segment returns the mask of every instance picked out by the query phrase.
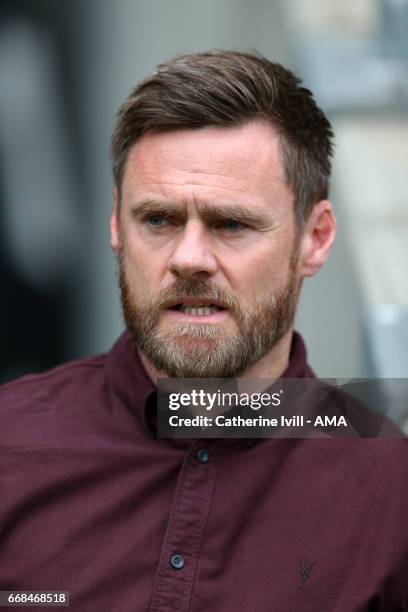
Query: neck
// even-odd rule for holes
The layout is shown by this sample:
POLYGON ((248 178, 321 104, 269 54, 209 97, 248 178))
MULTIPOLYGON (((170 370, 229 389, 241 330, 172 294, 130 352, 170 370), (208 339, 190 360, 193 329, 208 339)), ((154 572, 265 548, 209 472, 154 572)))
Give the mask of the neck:
MULTIPOLYGON (((289 363, 289 357, 293 331, 293 327, 286 333, 269 352, 256 362, 249 365, 247 369, 238 377, 240 378, 263 379, 272 379, 279 378, 285 371, 289 363)), ((156 385, 159 378, 169 378, 166 373, 157 369, 152 362, 148 359, 144 353, 137 349, 141 360, 146 371, 153 384, 156 385)))

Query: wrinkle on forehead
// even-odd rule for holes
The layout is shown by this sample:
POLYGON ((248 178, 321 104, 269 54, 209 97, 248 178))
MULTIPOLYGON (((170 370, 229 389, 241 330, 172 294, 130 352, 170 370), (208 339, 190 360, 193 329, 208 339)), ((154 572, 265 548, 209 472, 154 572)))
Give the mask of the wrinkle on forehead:
POLYGON ((162 196, 171 199, 182 197, 194 197, 198 199, 212 197, 216 198, 224 194, 238 202, 242 197, 259 202, 272 201, 292 198, 291 190, 287 185, 284 177, 278 133, 268 124, 257 122, 252 122, 238 128, 216 128, 212 127, 193 130, 181 130, 167 133, 145 134, 132 148, 126 165, 122 188, 123 199, 132 200, 148 193, 152 196, 162 196))
POLYGON ((276 130, 269 123, 258 121, 253 121, 239 127, 208 127, 196 129, 180 130, 161 133, 149 133, 142 136, 130 150, 128 161, 135 159, 142 170, 148 172, 150 163, 150 154, 153 154, 155 165, 171 161, 172 166, 176 165, 180 170, 195 173, 213 173, 223 175, 222 168, 227 162, 229 168, 234 166, 247 174, 249 170, 248 165, 255 157, 258 165, 271 164, 270 171, 279 176, 283 171, 280 147, 280 139, 276 130), (146 158, 145 153, 149 153, 146 158))

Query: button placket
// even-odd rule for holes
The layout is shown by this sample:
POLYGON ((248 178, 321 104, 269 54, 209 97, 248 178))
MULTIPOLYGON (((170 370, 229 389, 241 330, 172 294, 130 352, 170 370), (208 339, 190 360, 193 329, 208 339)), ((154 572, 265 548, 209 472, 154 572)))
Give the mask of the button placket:
POLYGON ((195 573, 205 529, 214 487, 216 470, 216 461, 209 461, 209 451, 204 448, 203 441, 197 440, 192 444, 179 472, 176 490, 160 558, 150 612, 162 612, 172 609, 182 612, 188 611, 193 591, 195 573), (207 455, 198 453, 205 450, 207 455), (201 461, 196 457, 201 455, 201 461))

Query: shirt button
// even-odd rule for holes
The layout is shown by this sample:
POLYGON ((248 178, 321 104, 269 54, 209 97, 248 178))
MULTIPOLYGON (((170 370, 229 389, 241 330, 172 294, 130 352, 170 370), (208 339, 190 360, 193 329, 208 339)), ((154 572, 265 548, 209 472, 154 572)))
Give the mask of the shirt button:
POLYGON ((207 450, 208 449, 203 448, 201 449, 199 449, 196 455, 197 462, 204 463, 208 462, 209 458, 209 454, 207 450))
POLYGON ((171 566, 175 569, 180 570, 184 567, 185 563, 184 559, 181 555, 177 554, 173 554, 170 560, 170 562, 171 566))

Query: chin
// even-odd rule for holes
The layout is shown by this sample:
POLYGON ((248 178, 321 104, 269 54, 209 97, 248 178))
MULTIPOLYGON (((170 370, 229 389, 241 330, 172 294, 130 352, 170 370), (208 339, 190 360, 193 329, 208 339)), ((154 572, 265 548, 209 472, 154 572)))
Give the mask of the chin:
POLYGON ((228 330, 225 325, 218 324, 198 323, 193 323, 190 322, 186 323, 179 323, 175 325, 159 326, 160 334, 166 335, 168 337, 179 339, 187 339, 210 340, 225 338, 231 336, 232 330, 228 330))

